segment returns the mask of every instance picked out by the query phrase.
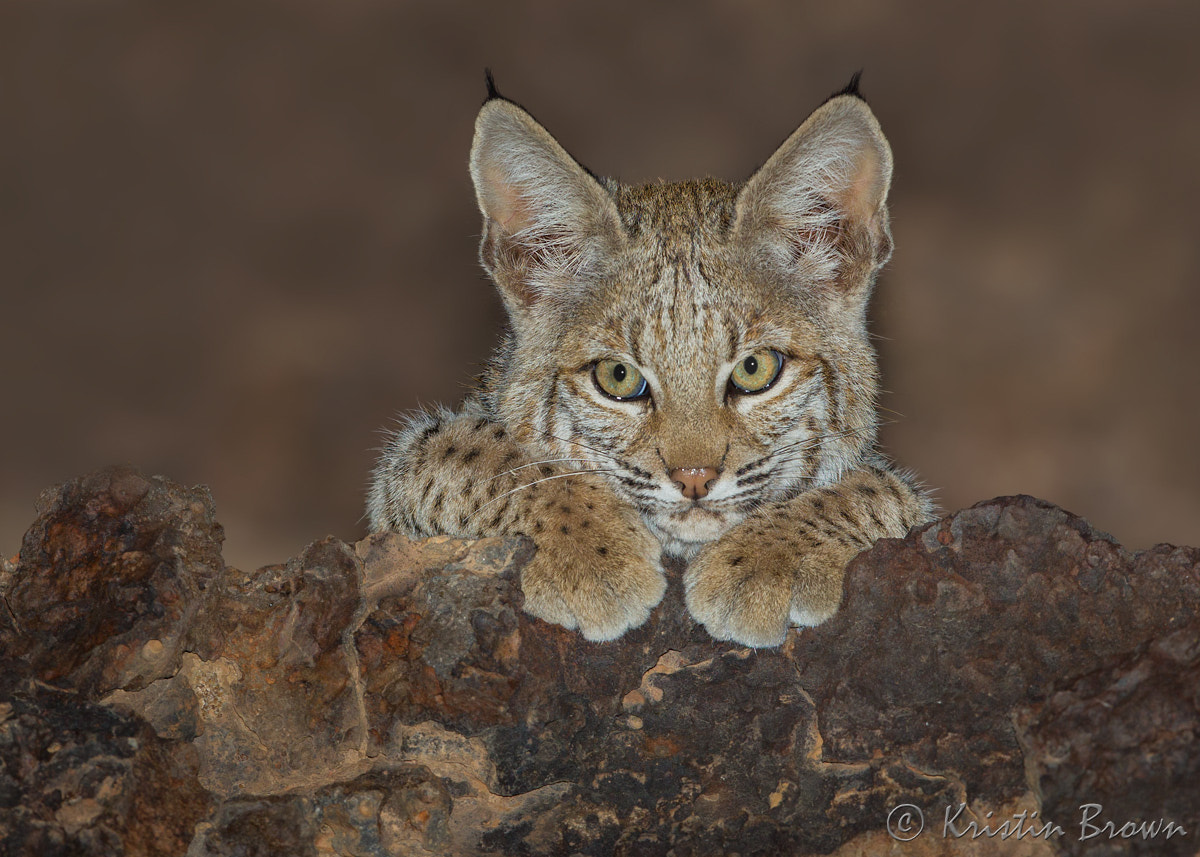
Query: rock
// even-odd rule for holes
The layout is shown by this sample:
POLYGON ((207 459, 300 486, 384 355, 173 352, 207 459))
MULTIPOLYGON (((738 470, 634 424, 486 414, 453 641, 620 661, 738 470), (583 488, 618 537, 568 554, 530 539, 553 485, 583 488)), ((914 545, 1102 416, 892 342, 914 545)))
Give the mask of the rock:
POLYGON ((522 613, 519 575, 533 548, 524 538, 467 541, 374 535, 353 546, 324 538, 291 561, 247 574, 220 562, 220 530, 206 492, 115 469, 49 492, 15 567, 0 569, 0 666, 13 677, 0 686, 0 840, 11 854, 51 853, 240 854, 879 854, 1194 854, 1200 810, 1200 550, 1163 546, 1135 555, 1058 507, 1026 497, 998 498, 873 548, 851 563, 842 610, 822 627, 794 632, 780 650, 753 650, 711 640, 682 609, 679 565, 669 566, 669 594, 646 625, 611 643, 593 643, 522 613), (150 808, 135 796, 169 790, 172 799, 150 808), (38 725, 71 710, 71 729, 38 725), (45 748, 54 743, 90 750, 52 756, 45 748), (98 758, 114 768, 96 787, 98 758))
POLYGON ((0 809, 0 854, 11 855, 59 855, 184 854, 197 827, 213 810, 213 801, 197 780, 197 752, 189 743, 160 740, 141 719, 36 681, 14 668, 5 669, 5 678, 0 684, 0 809))
POLYGON ((181 652, 192 643, 184 637, 196 613, 206 602, 209 588, 225 570, 220 551, 224 533, 215 520, 212 500, 206 488, 186 490, 159 477, 147 478, 128 468, 112 468, 48 491, 38 500, 39 516, 24 538, 18 564, 5 593, 9 614, 9 626, 0 626, 0 641, 7 652, 27 659, 38 679, 74 689, 94 698, 116 688, 135 689, 177 671, 181 652))
MULTIPOLYGON (((1135 663, 1152 644, 1200 636, 1200 550, 1163 547, 1132 556, 1109 538, 1059 508, 1025 496, 976 505, 903 540, 886 540, 856 560, 849 573, 843 609, 825 625, 792 638, 787 648, 816 707, 826 756, 842 759, 901 758, 912 771, 935 772, 930 788, 952 770, 955 791, 1003 802, 1043 785, 1031 780, 1029 766, 1042 764, 1028 742, 1041 742, 1041 720, 1067 702, 1066 692, 1092 697, 1109 691, 1095 683, 1101 670, 1110 684, 1137 675, 1135 663), (1014 728, 1013 717, 1029 718, 1028 729, 1014 728)), ((1113 772, 1091 769, 1091 789, 1078 794, 1079 802, 1044 808, 1044 814, 1064 825, 1088 800, 1112 807, 1132 784, 1113 772)), ((1189 733, 1200 725, 1195 699, 1183 699, 1171 709, 1170 727, 1189 733)), ((1145 711, 1130 724, 1142 743, 1162 740, 1155 732, 1167 725, 1145 711)), ((1145 794, 1140 812, 1164 811, 1173 799, 1168 788, 1145 794)), ((1179 670, 1200 665, 1200 650, 1173 644, 1179 670)), ((1094 748, 1096 733, 1088 729, 1071 737, 1094 748)), ((1195 744, 1191 771, 1200 763, 1200 743, 1195 744)), ((1084 755, 1090 767, 1102 760, 1084 755)))

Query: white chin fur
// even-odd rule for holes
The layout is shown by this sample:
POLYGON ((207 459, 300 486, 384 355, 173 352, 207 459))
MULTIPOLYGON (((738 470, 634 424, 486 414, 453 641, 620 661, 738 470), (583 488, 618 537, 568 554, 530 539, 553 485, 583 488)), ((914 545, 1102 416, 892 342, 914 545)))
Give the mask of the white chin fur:
POLYGON ((649 516, 645 521, 659 540, 665 553, 689 560, 706 544, 717 539, 732 527, 737 521, 727 514, 719 514, 698 509, 692 509, 680 514, 669 514, 649 516))

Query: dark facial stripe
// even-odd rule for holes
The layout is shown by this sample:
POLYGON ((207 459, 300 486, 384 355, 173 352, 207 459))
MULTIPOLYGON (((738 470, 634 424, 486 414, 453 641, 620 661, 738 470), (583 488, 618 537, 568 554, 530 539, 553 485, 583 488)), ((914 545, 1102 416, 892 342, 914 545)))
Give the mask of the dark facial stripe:
POLYGON ((644 361, 642 352, 640 346, 640 342, 645 326, 644 320, 640 317, 633 317, 626 330, 626 340, 629 345, 631 355, 638 366, 644 366, 644 361))
POLYGON ((772 474, 770 470, 749 476, 738 479, 736 483, 738 487, 743 487, 763 482, 770 478, 772 474))
POLYGON ((648 483, 633 479, 621 474, 616 474, 612 477, 621 484, 633 489, 639 489, 649 491, 653 491, 656 486, 652 483, 648 483))
POLYGON ((555 422, 553 418, 557 409, 558 386, 560 377, 557 369, 549 384, 545 395, 541 403, 542 431, 546 433, 552 433, 555 422))
POLYGON ((822 378, 828 402, 828 410, 829 428, 835 432, 840 432, 842 428, 841 413, 841 405, 837 395, 837 389, 835 383, 836 376, 831 363, 822 355, 817 355, 816 360, 820 363, 822 370, 822 378))
POLYGON ((769 460, 769 455, 750 462, 738 468, 734 474, 735 478, 740 477, 765 465, 769 460))

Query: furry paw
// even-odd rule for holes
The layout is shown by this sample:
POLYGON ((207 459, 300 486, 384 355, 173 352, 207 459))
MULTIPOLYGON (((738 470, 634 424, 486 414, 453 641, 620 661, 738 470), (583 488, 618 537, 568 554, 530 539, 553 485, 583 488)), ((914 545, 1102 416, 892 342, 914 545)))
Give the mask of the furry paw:
POLYGON ((822 546, 801 553, 791 540, 776 540, 741 525, 704 548, 692 563, 684 577, 685 602, 691 615, 716 639, 731 640, 754 648, 773 647, 782 644, 790 625, 818 625, 834 614, 841 600, 844 566, 852 554, 822 546))
POLYGON ((534 536, 537 552, 522 574, 521 584, 525 599, 524 610, 534 616, 570 629, 577 628, 588 641, 609 641, 644 623, 665 594, 666 582, 661 563, 661 547, 635 511, 597 493, 562 502, 560 498, 546 504, 543 531, 534 536))

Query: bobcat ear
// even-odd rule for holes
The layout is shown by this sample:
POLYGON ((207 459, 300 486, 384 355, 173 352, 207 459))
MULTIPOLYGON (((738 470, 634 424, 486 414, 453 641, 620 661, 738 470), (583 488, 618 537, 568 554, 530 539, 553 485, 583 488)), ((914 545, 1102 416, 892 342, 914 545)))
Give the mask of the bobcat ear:
POLYGON ((868 292, 874 272, 889 259, 892 247, 886 203, 892 172, 892 154, 878 123, 865 101, 856 92, 857 75, 850 88, 824 102, 779 148, 739 192, 734 230, 745 240, 762 243, 796 267, 804 280, 833 282, 848 295, 868 292))
POLYGON ((522 313, 545 299, 562 296, 584 281, 600 261, 621 242, 622 230, 614 201, 595 178, 573 159, 541 125, 517 105, 499 96, 490 98, 479 111, 470 159, 470 170, 484 223, 479 258, 501 291, 511 312, 522 313))

